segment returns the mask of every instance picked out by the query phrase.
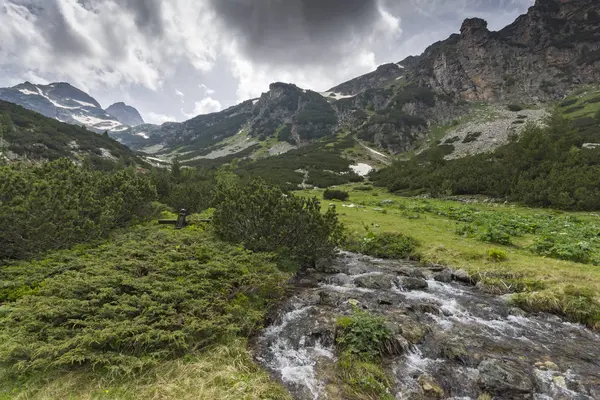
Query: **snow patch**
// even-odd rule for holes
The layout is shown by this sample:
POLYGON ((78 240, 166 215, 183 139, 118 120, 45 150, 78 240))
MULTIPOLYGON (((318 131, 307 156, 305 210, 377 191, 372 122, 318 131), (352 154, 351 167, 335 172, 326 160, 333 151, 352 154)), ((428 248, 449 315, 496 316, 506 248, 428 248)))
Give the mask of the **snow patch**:
POLYGON ((344 95, 340 93, 332 92, 320 92, 319 94, 326 98, 332 98, 336 100, 355 97, 357 95, 344 95))
POLYGON ((368 175, 374 168, 371 166, 367 164, 363 163, 358 163, 350 166, 350 169, 356 173, 358 175, 363 177, 368 175))
POLYGON ((401 69, 405 69, 405 67, 399 63, 395 64, 401 69))
POLYGON ((94 117, 90 116, 80 115, 73 115, 72 118, 77 121, 86 125, 95 126, 101 126, 107 129, 111 129, 122 126, 122 124, 116 121, 112 120, 107 120, 94 117))
POLYGON ((91 107, 96 108, 96 106, 90 103, 85 102, 73 99, 72 99, 73 101, 78 103, 82 105, 83 106, 87 107, 91 107))
POLYGON ((149 137, 146 132, 137 132, 139 133, 135 133, 135 135, 139 136, 145 139, 149 139, 149 137))
POLYGON ((56 107, 66 109, 79 109, 79 107, 70 107, 64 106, 57 102, 53 100, 48 96, 38 87, 36 87, 38 94, 45 98, 49 101, 56 107))
POLYGON ((33 91, 31 91, 27 89, 19 89, 20 92, 26 95, 38 95, 38 93, 33 91))
POLYGON ((255 99, 253 100, 252 101, 253 105, 256 105, 260 99, 255 99))

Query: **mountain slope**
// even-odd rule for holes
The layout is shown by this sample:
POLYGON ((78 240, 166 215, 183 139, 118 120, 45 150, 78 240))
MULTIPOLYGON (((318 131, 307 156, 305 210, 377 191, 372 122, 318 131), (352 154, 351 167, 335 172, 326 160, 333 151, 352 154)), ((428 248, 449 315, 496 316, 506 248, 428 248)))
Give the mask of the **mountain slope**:
MULTIPOLYGON (((119 121, 118 116, 114 116, 105 111, 95 99, 84 92, 67 83, 62 82, 45 85, 38 85, 26 82, 10 88, 0 88, 0 99, 20 105, 30 110, 35 111, 47 117, 71 124, 82 125, 96 132, 113 131, 122 131, 128 128, 125 123, 119 121)), ((129 114, 139 114, 133 107, 129 108, 123 104, 124 108, 116 104, 113 108, 118 115, 122 110, 129 114)))
POLYGON ((321 94, 299 88, 291 84, 275 83, 257 100, 245 102, 222 112, 197 117, 181 124, 169 123, 161 126, 143 125, 113 135, 126 144, 162 156, 177 155, 184 160, 231 158, 235 154, 257 158, 277 154, 336 135, 349 135, 360 141, 355 148, 365 145, 395 154, 415 150, 441 139, 452 141, 456 137, 463 142, 456 156, 472 150, 476 152, 491 150, 522 130, 517 126, 526 120, 539 121, 545 114, 544 109, 582 85, 600 80, 600 3, 592 0, 538 0, 527 13, 499 32, 489 32, 486 21, 476 18, 468 19, 463 23, 460 32, 427 48, 422 55, 409 57, 399 62, 382 65, 374 71, 336 86, 321 94), (495 110, 485 116, 487 124, 468 124, 481 118, 482 102, 495 110), (512 103, 522 103, 512 108, 529 107, 538 110, 522 113, 506 112, 506 106, 512 103), (452 136, 444 137, 443 132, 451 129, 452 136), (480 140, 485 142, 468 145, 480 140))
POLYGON ((131 150, 106 136, 89 131, 79 126, 63 123, 51 118, 47 118, 36 112, 31 111, 12 103, 0 101, 0 160, 24 160, 37 161, 52 160, 63 157, 67 157, 79 162, 87 158, 94 164, 98 165, 115 162, 120 159, 127 164, 140 162, 138 158, 131 150))

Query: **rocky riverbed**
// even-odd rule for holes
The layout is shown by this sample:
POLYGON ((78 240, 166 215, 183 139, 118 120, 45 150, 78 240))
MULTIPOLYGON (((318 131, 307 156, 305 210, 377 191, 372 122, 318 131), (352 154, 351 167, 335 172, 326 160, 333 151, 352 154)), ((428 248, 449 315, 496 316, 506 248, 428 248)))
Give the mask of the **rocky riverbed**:
POLYGON ((296 278, 294 293, 279 307, 270 324, 254 342, 254 350, 257 360, 287 386, 295 398, 301 400, 342 399, 339 382, 336 377, 335 323, 338 316, 352 314, 353 305, 386 317, 398 343, 404 350, 402 355, 385 358, 385 366, 394 382, 392 395, 397 399, 475 399, 485 394, 497 399, 531 399, 538 400, 561 399, 600 399, 600 336, 582 326, 566 322, 552 315, 527 315, 519 309, 511 307, 506 297, 497 297, 482 293, 470 284, 467 275, 438 266, 423 267, 414 262, 385 261, 345 252, 336 261, 319 265, 318 271, 311 271, 296 278))

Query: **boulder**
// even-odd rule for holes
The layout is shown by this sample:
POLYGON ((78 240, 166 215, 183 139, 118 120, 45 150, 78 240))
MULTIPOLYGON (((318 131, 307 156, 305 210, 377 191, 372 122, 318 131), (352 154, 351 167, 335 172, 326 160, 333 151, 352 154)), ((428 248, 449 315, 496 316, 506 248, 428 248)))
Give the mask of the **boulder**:
POLYGON ((382 274, 378 275, 371 275, 363 276, 359 277, 354 280, 355 285, 362 288, 373 289, 390 289, 392 286, 392 279, 389 275, 382 274))
POLYGON ((502 398, 512 399, 531 398, 533 394, 533 384, 526 372, 521 370, 511 363, 496 359, 486 359, 480 363, 478 368, 479 374, 479 385, 486 391, 492 394, 504 396, 502 398))
POLYGON ((412 277, 399 277, 396 281, 398 285, 401 289, 409 291, 416 290, 425 290, 428 288, 428 284, 426 280, 422 278, 412 277))
POLYGON ((435 273, 433 276, 434 280, 444 283, 450 283, 452 280, 452 272, 448 269, 444 269, 443 271, 435 273))

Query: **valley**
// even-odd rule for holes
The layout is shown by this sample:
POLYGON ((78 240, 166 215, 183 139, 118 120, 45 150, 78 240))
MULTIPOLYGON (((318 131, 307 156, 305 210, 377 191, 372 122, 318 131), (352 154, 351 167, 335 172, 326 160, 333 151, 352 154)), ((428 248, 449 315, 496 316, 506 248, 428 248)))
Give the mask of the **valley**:
MULTIPOLYGON (((143 99, 140 110, 153 110, 145 120, 136 108, 119 101, 104 109, 95 98, 67 82, 25 83, 0 89, 0 400, 108 399, 113 400, 199 399, 330 400, 591 400, 600 398, 600 6, 593 0, 535 0, 525 14, 495 32, 484 19, 468 17, 457 32, 400 61, 389 62, 328 89, 302 87, 290 82, 272 82, 259 96, 223 107, 210 81, 224 71, 208 70, 197 47, 177 47, 157 39, 190 22, 176 17, 166 25, 152 25, 151 9, 130 21, 146 35, 120 55, 154 64, 154 52, 173 57, 198 51, 198 58, 162 72, 182 76, 176 87, 158 77, 150 86, 131 80, 119 63, 87 75, 91 89, 102 75, 123 91, 97 99, 143 99), (186 71, 192 66, 203 73, 203 84, 187 82, 186 71), (137 48, 147 41, 156 47, 147 54, 137 48), (178 109, 185 120, 166 115, 178 109), (184 214, 186 223, 173 225, 184 214)), ((375 30, 377 39, 397 20, 380 2, 376 11, 387 23, 375 30)), ((101 16, 103 4, 77 4, 79 15, 101 16)), ((21 16, 44 8, 13 4, 0 12, 18 9, 21 16)), ((236 80, 252 65, 240 62, 230 67, 236 80)), ((102 45, 87 48, 85 60, 102 45)), ((258 51, 262 58, 282 56, 258 51)), ((236 4, 245 13, 253 6, 236 4)), ((41 71, 26 71, 23 80, 41 71)))

